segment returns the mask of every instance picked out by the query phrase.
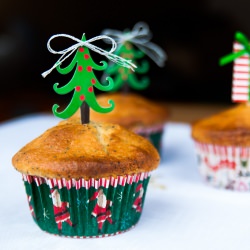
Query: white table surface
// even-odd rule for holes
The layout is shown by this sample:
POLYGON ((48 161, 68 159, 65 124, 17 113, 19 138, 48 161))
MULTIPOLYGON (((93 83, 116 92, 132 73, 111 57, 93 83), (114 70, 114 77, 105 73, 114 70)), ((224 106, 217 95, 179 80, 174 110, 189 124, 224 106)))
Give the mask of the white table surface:
POLYGON ((33 222, 28 206, 24 186, 21 178, 21 174, 14 169, 11 163, 11 158, 20 148, 52 126, 60 121, 51 115, 43 114, 35 114, 8 121, 0 124, 0 175, 1 179, 0 186, 0 249, 4 250, 41 249, 53 250, 74 249, 117 249, 121 250, 128 249, 199 250, 250 250, 250 194, 227 190, 220 190, 207 186, 201 179, 197 170, 196 158, 192 141, 190 135, 190 128, 188 124, 170 123, 165 124, 161 162, 157 170, 153 172, 148 188, 143 211, 138 224, 131 230, 122 234, 105 238, 93 239, 72 239, 51 235, 40 230, 38 226, 33 222))

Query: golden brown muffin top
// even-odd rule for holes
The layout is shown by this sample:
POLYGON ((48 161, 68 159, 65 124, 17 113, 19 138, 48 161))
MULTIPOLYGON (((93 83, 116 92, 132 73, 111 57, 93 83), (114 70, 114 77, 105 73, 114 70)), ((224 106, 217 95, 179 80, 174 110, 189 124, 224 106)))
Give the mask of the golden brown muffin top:
POLYGON ((148 140, 118 125, 92 122, 84 125, 79 123, 60 125, 47 130, 40 136, 29 143, 13 156, 12 161, 14 167, 21 173, 37 176, 51 178, 56 178, 77 179, 82 178, 86 179, 93 178, 105 178, 121 176, 150 171, 158 167, 160 159, 158 152, 148 140))
POLYGON ((214 115, 208 118, 197 121, 192 124, 192 136, 195 140, 200 142, 225 146, 250 146, 250 106, 247 104, 239 104, 234 107, 227 110, 214 115))
MULTIPOLYGON (((90 117, 91 121, 112 123, 113 124, 118 124, 128 129, 133 130, 141 127, 145 127, 157 125, 165 123, 169 116, 169 112, 166 107, 159 103, 147 99, 139 95, 131 93, 124 94, 118 93, 112 93, 110 94, 101 94, 97 96, 97 101, 100 105, 104 107, 108 105, 108 100, 113 100, 115 104, 114 110, 108 113, 98 113, 91 109, 90 112, 90 117)), ((72 117, 65 121, 65 123, 72 122, 80 120, 80 109, 72 117)))

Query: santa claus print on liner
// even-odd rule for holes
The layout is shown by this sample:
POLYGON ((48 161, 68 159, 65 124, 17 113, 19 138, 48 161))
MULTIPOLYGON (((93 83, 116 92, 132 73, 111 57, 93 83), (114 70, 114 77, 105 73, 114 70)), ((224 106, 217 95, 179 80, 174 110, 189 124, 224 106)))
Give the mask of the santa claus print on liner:
POLYGON ((95 200, 97 200, 97 202, 91 214, 92 217, 96 217, 98 225, 98 233, 101 233, 102 231, 103 224, 106 220, 111 224, 115 223, 113 222, 111 217, 112 215, 110 209, 110 208, 112 205, 112 201, 108 200, 107 199, 106 195, 104 193, 102 188, 99 188, 97 192, 95 192, 91 198, 87 202, 95 200))
POLYGON ((74 226, 75 226, 70 219, 70 214, 68 210, 69 206, 69 202, 62 202, 61 199, 60 194, 57 189, 51 189, 51 193, 50 197, 52 198, 53 206, 55 221, 57 223, 58 231, 61 232, 62 228, 62 223, 64 222, 68 223, 71 227, 74 226))
MULTIPOLYGON (((142 184, 139 184, 136 189, 137 190, 135 190, 137 194, 139 191, 139 196, 135 199, 132 207, 133 208, 137 211, 135 212, 140 212, 141 214, 142 210, 143 198, 144 190, 142 184)), ((135 194, 134 195, 135 197, 135 194)))

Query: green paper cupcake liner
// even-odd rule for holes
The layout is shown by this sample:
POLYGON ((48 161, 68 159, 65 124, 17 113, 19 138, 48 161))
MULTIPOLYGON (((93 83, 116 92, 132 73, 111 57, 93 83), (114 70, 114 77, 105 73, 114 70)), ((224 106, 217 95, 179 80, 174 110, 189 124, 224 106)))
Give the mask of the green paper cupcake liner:
POLYGON ((87 180, 81 179, 77 180, 73 179, 69 180, 61 179, 51 179, 27 175, 23 175, 23 179, 25 187, 31 214, 35 222, 42 230, 55 235, 78 238, 93 238, 104 237, 118 234, 125 232, 134 227, 139 220, 141 215, 147 188, 150 177, 150 172, 132 175, 120 176, 116 178, 111 177, 108 179, 102 178, 97 180, 93 179, 87 180))

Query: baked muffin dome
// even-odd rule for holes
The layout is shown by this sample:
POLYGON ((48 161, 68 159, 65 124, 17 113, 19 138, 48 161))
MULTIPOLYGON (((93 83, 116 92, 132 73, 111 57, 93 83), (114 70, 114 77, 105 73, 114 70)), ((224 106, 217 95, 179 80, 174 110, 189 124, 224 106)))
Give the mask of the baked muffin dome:
POLYGON ((246 104, 239 104, 232 108, 214 115, 208 118, 197 121, 192 124, 192 135, 193 139, 202 143, 213 144, 224 146, 231 146, 229 145, 238 146, 250 146, 250 106, 246 104))
POLYGON ((160 159, 158 152, 151 144, 148 140, 118 125, 103 123, 92 122, 88 124, 83 125, 78 122, 71 123, 61 122, 56 126, 49 129, 43 134, 26 145, 18 152, 14 156, 12 160, 13 166, 20 172, 27 175, 37 176, 49 178, 55 178, 76 179, 83 178, 87 180, 90 178, 103 178, 112 176, 127 175, 143 172, 148 172, 158 167, 160 159))

